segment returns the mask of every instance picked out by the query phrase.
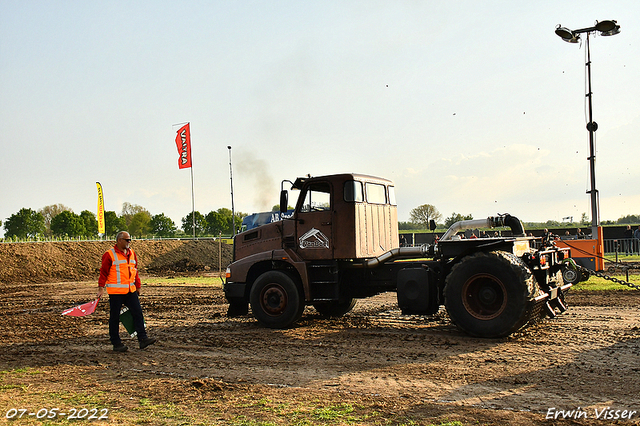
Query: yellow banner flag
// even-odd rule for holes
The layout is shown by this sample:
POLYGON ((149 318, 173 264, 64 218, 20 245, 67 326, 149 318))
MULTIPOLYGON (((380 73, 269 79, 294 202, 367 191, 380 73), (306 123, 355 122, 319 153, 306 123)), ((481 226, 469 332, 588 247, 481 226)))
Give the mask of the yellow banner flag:
POLYGON ((104 206, 104 202, 102 186, 99 182, 96 182, 98 193, 98 210, 97 214, 98 226, 98 234, 105 234, 105 225, 104 206))

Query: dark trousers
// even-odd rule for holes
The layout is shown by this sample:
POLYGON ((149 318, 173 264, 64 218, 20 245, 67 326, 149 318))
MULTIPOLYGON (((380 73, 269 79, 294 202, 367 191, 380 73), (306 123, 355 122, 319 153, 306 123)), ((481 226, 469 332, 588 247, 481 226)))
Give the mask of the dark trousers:
POLYGON ((138 340, 143 340, 147 338, 142 311, 137 292, 124 294, 113 294, 109 295, 110 308, 109 329, 110 340, 113 345, 119 345, 121 342, 119 331, 120 321, 120 312, 123 305, 127 306, 131 312, 138 340))

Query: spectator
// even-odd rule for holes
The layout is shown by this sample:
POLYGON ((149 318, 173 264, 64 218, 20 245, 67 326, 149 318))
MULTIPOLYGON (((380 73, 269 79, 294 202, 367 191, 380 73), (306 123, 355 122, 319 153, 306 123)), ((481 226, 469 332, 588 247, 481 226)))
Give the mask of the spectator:
POLYGON ((633 253, 633 247, 632 245, 633 241, 634 233, 632 230, 630 225, 627 225, 623 235, 623 243, 625 251, 625 255, 628 256, 633 253))
POLYGON ((637 251, 640 256, 640 224, 637 229, 634 231, 634 235, 635 243, 637 247, 637 251))

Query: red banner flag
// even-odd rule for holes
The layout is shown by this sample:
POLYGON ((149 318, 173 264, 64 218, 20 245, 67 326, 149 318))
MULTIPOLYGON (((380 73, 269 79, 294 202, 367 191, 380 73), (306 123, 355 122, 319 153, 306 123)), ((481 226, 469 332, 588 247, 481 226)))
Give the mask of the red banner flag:
POLYGON ((191 151, 191 147, 190 132, 189 123, 180 128, 177 133, 176 139, 175 139, 179 155, 179 162, 178 160, 179 169, 188 168, 192 167, 191 151))
POLYGON ((100 299, 96 299, 96 300, 70 308, 62 312, 62 315, 66 315, 79 317, 89 315, 93 313, 100 299))

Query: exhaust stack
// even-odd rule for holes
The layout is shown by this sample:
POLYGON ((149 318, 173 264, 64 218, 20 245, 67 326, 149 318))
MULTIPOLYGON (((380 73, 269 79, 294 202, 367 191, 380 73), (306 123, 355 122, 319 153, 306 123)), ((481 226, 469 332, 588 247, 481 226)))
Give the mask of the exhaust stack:
POLYGON ((466 229, 481 228, 491 228, 505 226, 509 226, 515 236, 524 236, 525 234, 523 225, 519 219, 506 213, 504 216, 490 217, 485 219, 469 220, 460 221, 453 224, 440 239, 440 241, 450 240, 458 231, 466 229))

